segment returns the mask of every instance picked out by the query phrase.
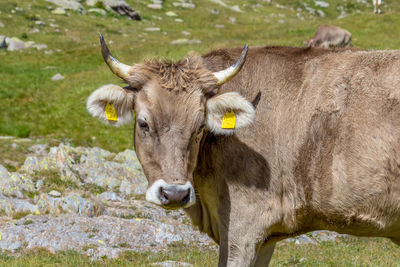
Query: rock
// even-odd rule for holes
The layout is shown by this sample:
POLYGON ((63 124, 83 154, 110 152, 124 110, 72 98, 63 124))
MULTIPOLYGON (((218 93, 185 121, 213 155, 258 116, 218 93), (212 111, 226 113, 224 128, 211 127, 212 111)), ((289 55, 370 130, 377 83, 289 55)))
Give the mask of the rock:
POLYGON ((320 7, 325 8, 329 7, 329 3, 322 1, 314 1, 315 6, 319 6, 320 7))
POLYGON ((91 8, 87 11, 90 13, 96 13, 104 16, 106 15, 106 11, 102 9, 98 8, 91 8))
POLYGON ((114 192, 113 192, 107 191, 109 192, 104 192, 99 195, 98 196, 99 199, 103 201, 121 201, 122 199, 114 192))
POLYGON ((195 8, 195 4, 191 3, 181 2, 174 2, 171 4, 175 7, 179 7, 192 9, 195 8))
MULTIPOLYGON (((54 11, 58 9, 59 11, 56 12, 62 12, 61 10, 70 10, 77 11, 83 13, 85 13, 85 9, 83 7, 79 2, 80 1, 68 0, 45 0, 57 6, 58 8, 57 7, 54 11)), ((57 13, 51 12, 54 14, 66 14, 64 13, 57 13)))
POLYGON ((182 19, 178 18, 177 19, 176 17, 175 22, 182 23, 184 21, 182 19))
POLYGON ((188 40, 190 39, 181 38, 183 39, 178 39, 171 42, 169 43, 174 45, 183 44, 200 44, 201 42, 201 40, 196 39, 188 40))
POLYGON ((8 216, 18 213, 24 214, 22 213, 31 214, 40 214, 38 206, 36 205, 31 204, 29 201, 20 199, 5 197, 4 195, 0 194, 0 210, 4 211, 8 216))
POLYGON ((147 7, 151 9, 158 10, 162 9, 162 5, 160 4, 148 4, 147 7))
POLYGON ((99 0, 86 0, 86 5, 91 7, 96 5, 99 0))
POLYGON ((53 190, 48 193, 48 194, 53 197, 61 197, 61 193, 57 191, 53 190))
POLYGON ((186 36, 192 35, 191 34, 191 33, 186 31, 182 31, 181 33, 186 36))
POLYGON ((242 11, 239 7, 238 5, 235 5, 229 8, 232 10, 238 12, 242 12, 242 11))
POLYGON ((7 49, 6 37, 1 35, 0 36, 0 49, 7 49))
POLYGON ((178 16, 175 12, 171 11, 167 11, 169 12, 166 12, 166 15, 170 17, 174 17, 178 16))
MULTIPOLYGON (((121 182, 119 190, 122 195, 122 196, 127 197, 131 195, 133 190, 133 185, 126 179, 125 179, 121 182)), ((140 191, 137 193, 141 193, 140 191)), ((143 189, 142 193, 144 191, 143 189)))
POLYGON ((139 13, 131 8, 128 3, 125 2, 125 0, 102 0, 103 5, 108 9, 113 11, 122 16, 128 16, 130 19, 135 20, 141 20, 141 17, 139 13))
POLYGON ((216 24, 215 27, 218 28, 224 28, 225 26, 220 24, 216 24))
POLYGON ((35 24, 39 26, 43 26, 46 24, 44 22, 39 20, 40 21, 35 21, 35 24))
POLYGON ((38 50, 41 50, 46 49, 49 47, 45 44, 35 44, 32 46, 38 50))
POLYGON ((58 73, 54 75, 53 75, 51 79, 53 81, 57 81, 65 79, 64 78, 64 76, 58 73))
POLYGON ((0 28, 3 28, 5 26, 0 20, 0 28))
POLYGON ((40 155, 44 155, 47 154, 47 150, 48 146, 47 144, 36 144, 32 146, 29 149, 30 152, 40 155))
POLYGON ((58 15, 62 15, 66 14, 66 12, 64 8, 58 7, 51 12, 52 13, 58 15))
POLYGON ((40 190, 42 187, 44 183, 43 180, 38 180, 36 183, 35 188, 36 186, 36 190, 40 190))
POLYGON ((8 51, 15 51, 19 50, 24 49, 26 48, 25 43, 19 39, 15 37, 11 38, 6 38, 7 48, 8 51))
POLYGON ((160 28, 156 27, 148 27, 150 28, 146 28, 143 30, 152 32, 155 31, 160 31, 160 28))
POLYGON ((64 197, 61 201, 60 204, 61 209, 65 212, 78 214, 82 216, 86 216, 90 217, 97 216, 103 213, 104 207, 99 203, 92 200, 85 199, 78 195, 75 194, 64 197))
POLYGON ((39 29, 35 28, 34 28, 27 33, 32 34, 40 32, 39 29))
POLYGON ((151 266, 169 267, 192 267, 193 265, 189 263, 179 261, 175 261, 167 260, 168 261, 159 262, 151 264, 151 266))
POLYGON ((18 144, 14 143, 13 144, 12 142, 11 147, 15 149, 16 148, 18 147, 18 144))

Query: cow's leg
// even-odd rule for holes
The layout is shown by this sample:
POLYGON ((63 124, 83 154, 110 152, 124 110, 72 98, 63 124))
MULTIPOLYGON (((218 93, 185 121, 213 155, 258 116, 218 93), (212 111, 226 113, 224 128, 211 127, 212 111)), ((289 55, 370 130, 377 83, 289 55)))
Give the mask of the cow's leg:
POLYGON ((257 255, 257 251, 259 250, 261 245, 264 241, 264 232, 262 229, 248 228, 252 224, 248 222, 240 223, 240 227, 229 227, 229 231, 220 231, 221 237, 220 244, 220 248, 219 267, 247 267, 251 266, 255 261, 257 255))
POLYGON ((262 244, 258 252, 253 266, 256 267, 264 267, 268 266, 272 257, 274 250, 275 246, 275 242, 266 242, 262 244))

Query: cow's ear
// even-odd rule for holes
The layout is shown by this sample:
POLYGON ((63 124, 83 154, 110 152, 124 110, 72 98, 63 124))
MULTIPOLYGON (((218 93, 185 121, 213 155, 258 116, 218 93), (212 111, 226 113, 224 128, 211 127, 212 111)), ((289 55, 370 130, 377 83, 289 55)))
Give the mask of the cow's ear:
POLYGON ((97 118, 101 121, 114 126, 118 126, 130 123, 133 119, 134 91, 126 90, 119 86, 110 84, 101 87, 94 91, 89 97, 87 101, 87 109, 92 116, 97 118))
POLYGON ((215 96, 211 98, 207 101, 207 125, 210 131, 215 134, 222 135, 229 135, 242 128, 247 126, 253 122, 255 115, 255 110, 252 104, 239 94, 235 92, 230 92, 215 96))

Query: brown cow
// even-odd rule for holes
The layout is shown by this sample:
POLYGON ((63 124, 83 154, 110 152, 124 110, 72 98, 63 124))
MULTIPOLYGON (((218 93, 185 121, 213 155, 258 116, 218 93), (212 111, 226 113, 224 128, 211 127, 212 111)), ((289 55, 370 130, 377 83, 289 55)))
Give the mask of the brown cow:
POLYGON ((351 33, 344 29, 334 26, 320 26, 317 30, 313 37, 312 37, 308 43, 308 46, 317 47, 327 48, 340 47, 346 47, 350 46, 351 38, 351 33))
POLYGON ((219 266, 268 266, 276 241, 313 230, 324 229, 353 235, 388 237, 398 244, 400 239, 400 51, 334 51, 316 48, 269 47, 253 47, 249 49, 245 65, 246 49, 221 49, 202 56, 190 56, 177 62, 149 61, 131 66, 126 65, 113 58, 102 39, 103 56, 113 72, 129 84, 125 89, 115 85, 102 86, 88 98, 87 107, 92 115, 112 124, 127 123, 132 120, 132 111, 136 112, 135 141, 137 153, 149 183, 145 199, 168 209, 184 208, 200 231, 205 232, 220 245, 219 266), (115 107, 119 119, 116 123, 107 120, 104 110, 106 103, 115 107))

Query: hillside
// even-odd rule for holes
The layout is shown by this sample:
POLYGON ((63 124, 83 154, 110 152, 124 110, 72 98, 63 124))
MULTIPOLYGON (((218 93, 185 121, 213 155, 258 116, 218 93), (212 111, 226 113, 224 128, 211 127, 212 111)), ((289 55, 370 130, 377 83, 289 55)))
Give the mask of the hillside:
MULTIPOLYGON (((400 49, 400 1, 384 0, 383 14, 374 14, 371 0, 273 0, 271 4, 264 0, 125 0, 134 11, 119 10, 142 20, 135 20, 118 14, 100 2, 87 0, 73 1, 78 8, 62 9, 52 2, 65 0, 0 0, 0 47, 5 37, 26 48, 18 50, 0 48, 0 247, 8 252, 0 252, 0 266, 66 265, 81 266, 145 266, 158 261, 171 260, 188 262, 196 266, 215 266, 218 256, 215 248, 207 238, 190 228, 188 219, 180 211, 168 212, 150 205, 142 199, 146 182, 133 150, 133 125, 114 128, 105 125, 90 116, 86 110, 86 98, 99 86, 110 83, 124 84, 111 73, 101 57, 98 36, 99 31, 104 35, 113 54, 124 63, 131 64, 150 58, 180 59, 191 51, 202 53, 222 47, 278 45, 289 46, 304 46, 320 25, 335 25, 346 29, 352 33, 352 45, 364 49, 400 49), (139 241, 114 233, 117 222, 140 233, 142 229, 154 231, 139 241), (122 181, 112 166, 132 177, 134 181, 122 181), (56 248, 53 255, 46 250, 30 250, 38 245, 56 248), (5 241, 5 234, 22 240, 5 241), (80 236, 72 236, 67 232, 80 230, 80 236), (109 174, 109 180, 101 180, 103 172, 109 174), (44 237, 49 231, 58 238, 44 237), (114 253, 121 253, 117 259, 110 259, 114 253), (130 168, 133 161, 136 165, 134 171, 130 168), (160 236, 155 244, 150 241, 160 236), (133 188, 127 194, 125 187, 133 188)), ((395 266, 399 261, 399 248, 386 239, 362 239, 322 232, 304 235, 298 238, 278 243, 271 266, 395 266)))

